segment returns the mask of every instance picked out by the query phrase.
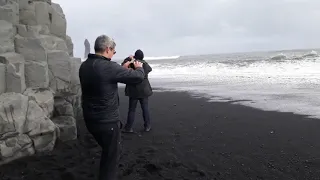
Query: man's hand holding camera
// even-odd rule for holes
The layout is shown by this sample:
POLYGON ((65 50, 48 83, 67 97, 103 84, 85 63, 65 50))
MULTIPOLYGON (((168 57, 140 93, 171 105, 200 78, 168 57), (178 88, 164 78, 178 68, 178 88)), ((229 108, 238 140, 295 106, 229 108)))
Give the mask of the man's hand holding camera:
POLYGON ((130 65, 132 63, 134 67, 134 69, 143 67, 143 63, 140 62, 135 60, 134 58, 130 56, 130 57, 132 60, 127 62, 123 64, 123 67, 127 68, 131 68, 130 65))

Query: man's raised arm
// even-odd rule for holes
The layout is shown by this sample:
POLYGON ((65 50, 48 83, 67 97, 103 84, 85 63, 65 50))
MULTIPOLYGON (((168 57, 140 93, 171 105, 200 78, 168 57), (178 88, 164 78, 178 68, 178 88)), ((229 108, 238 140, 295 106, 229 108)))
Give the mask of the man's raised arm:
POLYGON ((113 81, 122 83, 127 84, 134 84, 139 83, 142 81, 143 81, 145 74, 144 70, 142 67, 143 64, 141 63, 135 63, 136 68, 135 70, 124 67, 126 65, 122 66, 118 65, 120 64, 114 63, 112 65, 112 71, 114 71, 112 78, 113 81))

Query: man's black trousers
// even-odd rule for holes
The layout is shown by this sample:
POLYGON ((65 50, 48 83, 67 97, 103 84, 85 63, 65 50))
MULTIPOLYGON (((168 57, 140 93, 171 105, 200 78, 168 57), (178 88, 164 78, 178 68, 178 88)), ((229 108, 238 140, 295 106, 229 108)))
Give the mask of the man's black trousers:
POLYGON ((116 180, 117 178, 118 168, 120 153, 120 146, 121 134, 120 127, 119 123, 103 124, 102 123, 96 124, 88 124, 87 122, 87 127, 89 131, 93 136, 102 149, 101 157, 100 161, 99 180, 116 180))

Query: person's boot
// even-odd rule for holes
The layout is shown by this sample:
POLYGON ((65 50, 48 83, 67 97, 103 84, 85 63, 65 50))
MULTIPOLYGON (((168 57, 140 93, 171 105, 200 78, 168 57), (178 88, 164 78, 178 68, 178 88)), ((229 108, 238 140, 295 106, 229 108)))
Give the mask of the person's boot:
POLYGON ((149 132, 151 130, 151 126, 149 125, 147 125, 144 129, 145 132, 149 132))
POLYGON ((126 133, 134 133, 134 132, 133 128, 128 128, 130 127, 125 126, 123 132, 126 133))

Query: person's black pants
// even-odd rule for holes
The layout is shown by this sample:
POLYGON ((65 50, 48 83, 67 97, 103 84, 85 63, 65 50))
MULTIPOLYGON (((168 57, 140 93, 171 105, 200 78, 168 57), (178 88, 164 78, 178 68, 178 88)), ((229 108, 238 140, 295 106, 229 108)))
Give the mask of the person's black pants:
POLYGON ((87 127, 89 131, 93 136, 102 149, 101 157, 100 161, 99 180, 116 180, 117 178, 118 168, 120 153, 120 137, 121 139, 120 125, 117 123, 113 123, 111 124, 87 124, 87 127))
POLYGON ((143 115, 144 123, 144 127, 146 127, 150 126, 150 116, 148 104, 148 98, 134 98, 130 97, 129 100, 129 106, 127 118, 127 122, 125 128, 128 129, 132 128, 135 118, 135 114, 138 101, 139 101, 141 106, 143 115))

